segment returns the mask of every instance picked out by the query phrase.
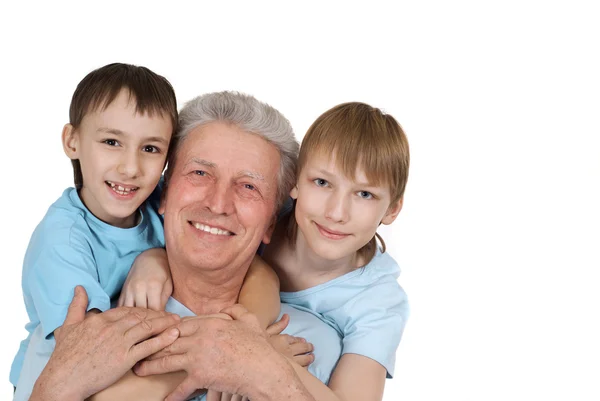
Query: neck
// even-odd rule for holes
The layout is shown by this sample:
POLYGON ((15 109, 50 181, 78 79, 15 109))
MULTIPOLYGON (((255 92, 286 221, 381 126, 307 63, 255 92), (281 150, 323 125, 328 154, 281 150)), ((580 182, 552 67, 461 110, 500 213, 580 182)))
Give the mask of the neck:
POLYGON ((171 266, 171 272, 173 283, 173 292, 172 297, 183 304, 197 315, 203 315, 217 313, 223 309, 237 303, 239 294, 249 263, 244 270, 244 274, 240 274, 241 268, 212 271, 202 271, 193 267, 185 268, 180 264, 174 263, 171 266))

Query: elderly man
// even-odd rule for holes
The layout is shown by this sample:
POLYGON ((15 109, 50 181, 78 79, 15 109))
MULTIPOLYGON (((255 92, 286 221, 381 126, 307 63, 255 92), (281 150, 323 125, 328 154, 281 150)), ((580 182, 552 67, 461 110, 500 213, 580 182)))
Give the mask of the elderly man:
MULTIPOLYGON (((143 312, 136 308, 120 308, 83 320, 85 294, 78 290, 65 324, 57 336, 57 347, 51 360, 37 382, 31 399, 83 399, 111 385, 141 359, 172 343, 162 352, 136 366, 135 371, 140 375, 177 372, 164 378, 140 377, 128 373, 112 389, 133 399, 145 389, 161 399, 160 391, 170 392, 174 382, 181 382, 168 400, 184 400, 198 389, 207 388, 243 395, 253 400, 313 400, 287 360, 270 346, 255 317, 236 304, 243 279, 259 245, 270 241, 278 210, 295 181, 294 170, 298 146, 288 122, 279 112, 249 96, 226 92, 201 96, 186 104, 180 114, 180 124, 172 157, 169 161, 161 209, 164 214, 165 240, 174 289, 166 310, 181 316, 199 316, 184 319, 173 329, 163 331, 173 317, 163 314, 143 312), (207 316, 216 314, 223 310, 232 320, 207 316), (155 338, 142 341, 160 332, 155 338)), ((316 358, 310 369, 323 381, 327 381, 340 353, 340 338, 336 331, 311 314, 289 308, 284 311, 291 315, 290 334, 302 335, 315 344, 316 358)))

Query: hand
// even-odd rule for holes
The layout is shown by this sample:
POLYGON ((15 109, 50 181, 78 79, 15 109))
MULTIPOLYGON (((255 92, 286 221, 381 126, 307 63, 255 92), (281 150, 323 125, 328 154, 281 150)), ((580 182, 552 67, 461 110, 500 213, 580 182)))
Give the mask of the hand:
POLYGON ((250 401, 247 397, 239 395, 227 393, 223 393, 209 389, 207 393, 206 400, 207 401, 250 401))
POLYGON ((163 350, 158 358, 153 357, 136 365, 134 369, 136 374, 143 376, 185 370, 188 377, 167 397, 165 401, 183 401, 197 388, 209 388, 213 390, 243 395, 253 399, 264 397, 264 393, 259 392, 258 387, 265 388, 270 385, 274 387, 277 375, 290 377, 295 375, 292 368, 270 345, 256 317, 250 313, 241 305, 237 304, 222 311, 232 317, 232 321, 211 317, 189 319, 179 323, 180 336, 174 343, 163 350))
POLYGON ((159 311, 164 310, 167 302, 173 291, 173 285, 165 249, 161 248, 153 248, 141 253, 135 260, 124 284, 118 302, 117 306, 125 306, 147 308, 159 311))
POLYGON ((314 349, 314 346, 303 338, 280 333, 286 328, 289 323, 289 315, 284 314, 279 321, 268 327, 266 331, 269 335, 268 339, 270 344, 280 353, 296 362, 301 366, 306 367, 314 361, 314 354, 311 353, 314 349))
POLYGON ((104 313, 86 316, 88 301, 87 295, 83 287, 79 286, 75 290, 75 295, 71 303, 64 323, 56 335, 56 346, 48 363, 36 383, 30 400, 82 400, 102 390, 117 381, 138 361, 171 344, 178 337, 178 330, 172 326, 180 321, 178 316, 162 312, 151 311, 146 309, 122 307, 110 310, 104 313))

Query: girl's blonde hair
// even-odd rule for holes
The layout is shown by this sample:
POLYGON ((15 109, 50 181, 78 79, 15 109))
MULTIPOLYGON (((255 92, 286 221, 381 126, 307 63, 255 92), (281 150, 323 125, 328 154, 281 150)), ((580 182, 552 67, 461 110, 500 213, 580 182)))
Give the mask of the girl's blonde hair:
MULTIPOLYGON (((355 180, 358 167, 363 170, 371 185, 389 185, 392 206, 403 197, 408 177, 409 165, 409 146, 406 136, 399 123, 392 116, 364 103, 351 102, 338 105, 325 112, 311 125, 303 139, 300 149, 297 171, 298 178, 309 157, 316 155, 328 155, 335 160, 338 168, 349 178, 355 180)), ((382 245, 382 252, 385 252, 385 243, 377 233, 365 246, 358 250, 359 256, 367 263, 375 256, 378 237, 382 245)), ((295 242, 297 227, 293 210, 288 223, 288 237, 295 242)))

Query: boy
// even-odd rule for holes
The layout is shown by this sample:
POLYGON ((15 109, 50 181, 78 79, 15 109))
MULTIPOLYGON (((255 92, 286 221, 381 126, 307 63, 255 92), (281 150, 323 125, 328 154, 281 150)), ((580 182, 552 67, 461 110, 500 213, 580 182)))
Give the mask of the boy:
POLYGON ((166 162, 172 136, 177 124, 177 106, 174 90, 167 80, 144 67, 115 63, 93 70, 77 85, 70 107, 70 121, 63 129, 62 140, 65 153, 72 160, 76 188, 68 188, 51 207, 32 235, 24 260, 22 280, 25 305, 30 320, 26 327, 30 335, 22 343, 11 368, 10 380, 16 387, 14 400, 26 400, 38 376, 54 348, 54 331, 62 325, 76 285, 83 285, 89 296, 88 310, 106 311, 118 295, 136 255, 149 248, 164 247, 162 219, 158 212, 159 194, 155 191, 166 162))

